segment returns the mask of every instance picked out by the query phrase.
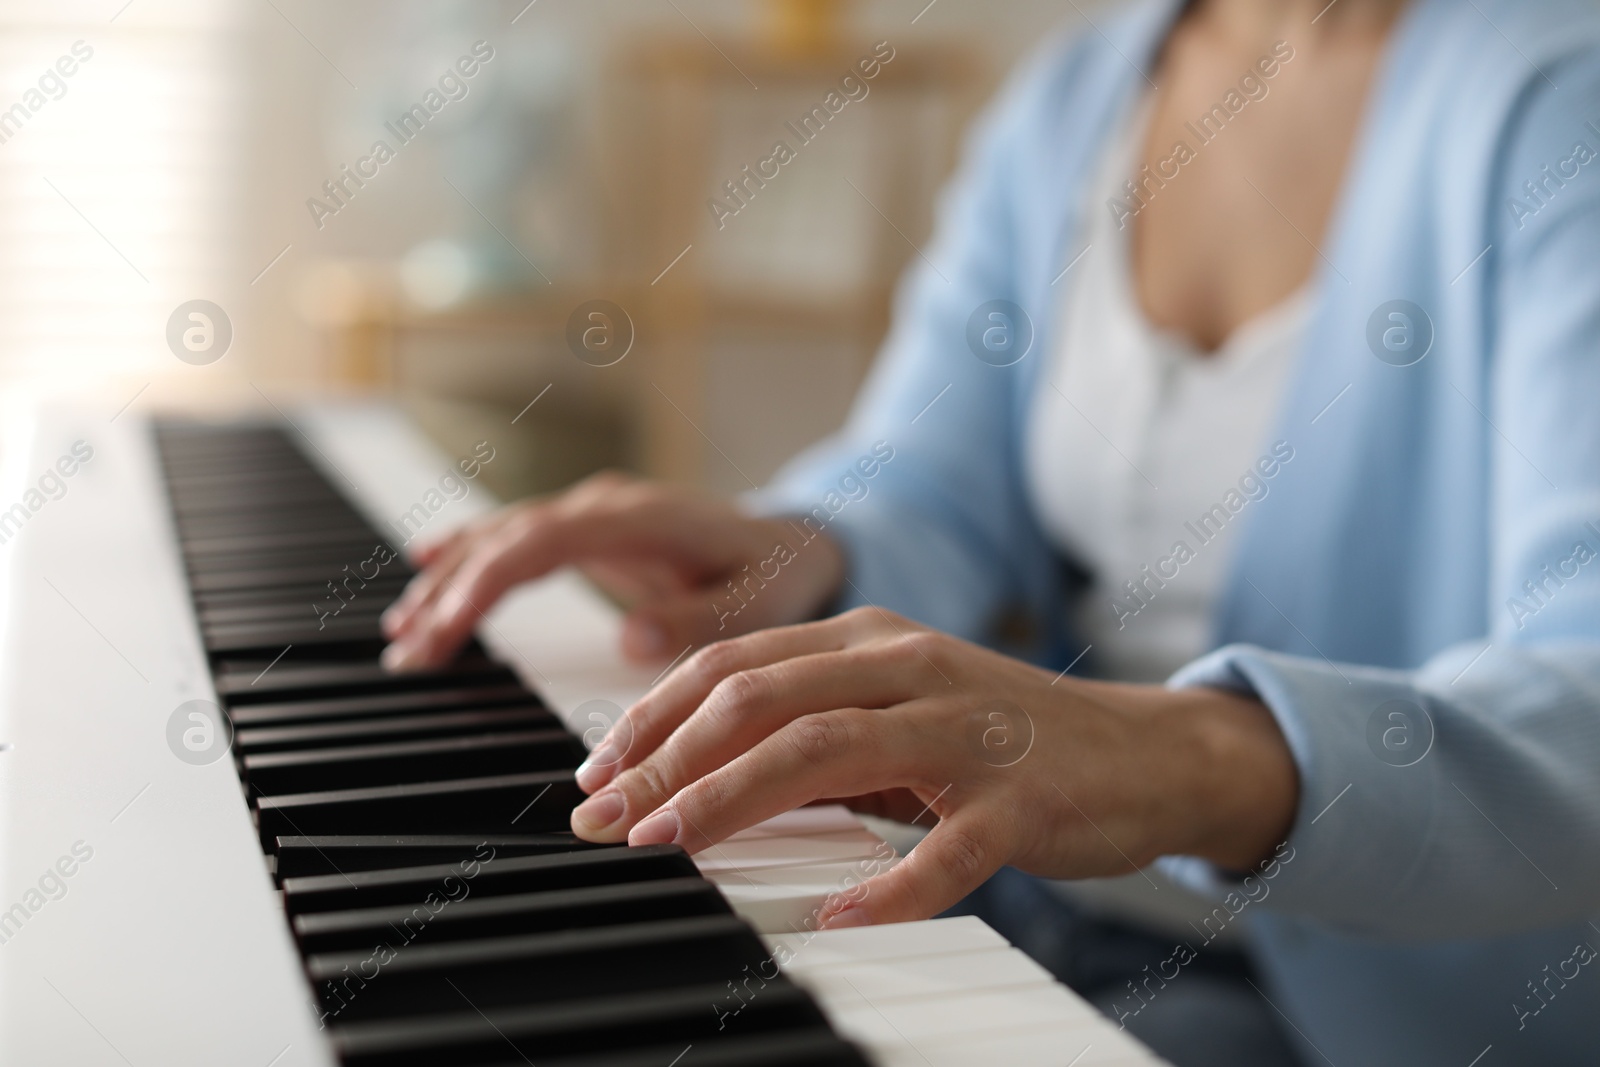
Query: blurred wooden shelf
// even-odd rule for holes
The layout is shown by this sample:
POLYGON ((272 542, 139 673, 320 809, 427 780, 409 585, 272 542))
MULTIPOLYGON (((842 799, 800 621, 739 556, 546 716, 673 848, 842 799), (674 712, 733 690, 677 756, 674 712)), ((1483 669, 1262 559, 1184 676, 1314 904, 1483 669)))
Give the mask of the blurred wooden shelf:
MULTIPOLYGON (((670 32, 622 42, 607 58, 593 140, 602 193, 596 221, 602 277, 485 296, 458 307, 429 312, 398 299, 398 287, 378 277, 356 313, 327 328, 335 375, 432 398, 517 407, 547 385, 564 406, 631 429, 631 464, 652 475, 699 483, 727 483, 728 452, 765 457, 739 466, 757 469, 835 425, 886 328, 896 278, 930 226, 935 195, 954 160, 962 130, 987 87, 985 64, 967 43, 896 43, 893 57, 868 81, 856 63, 873 55, 873 40, 847 30, 810 27, 797 34, 804 48, 670 32), (778 139, 798 143, 787 124, 821 103, 848 73, 870 90, 837 113, 791 164, 724 228, 707 204, 778 139), (601 369, 581 362, 566 345, 567 321, 579 305, 598 297, 624 307, 636 331, 633 348, 619 364, 601 369), (831 379, 797 400, 795 385, 809 368, 795 361, 813 360, 831 379), (754 443, 736 440, 741 429, 763 435, 754 443)), ((780 14, 802 26, 829 0, 779 0, 780 14)))

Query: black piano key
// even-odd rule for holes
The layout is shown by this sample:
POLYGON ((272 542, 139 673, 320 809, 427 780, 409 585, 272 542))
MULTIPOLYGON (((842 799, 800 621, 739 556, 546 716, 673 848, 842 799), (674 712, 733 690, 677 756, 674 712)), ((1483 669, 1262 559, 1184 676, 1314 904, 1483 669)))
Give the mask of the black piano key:
POLYGON ((263 483, 250 486, 235 495, 214 491, 173 494, 172 509, 180 525, 213 517, 252 517, 259 514, 309 513, 315 511, 330 514, 354 514, 354 510, 334 491, 301 485, 263 483))
POLYGON ((400 691, 344 697, 256 703, 230 708, 230 719, 236 728, 271 725, 328 723, 409 712, 436 712, 516 706, 541 706, 533 694, 515 682, 464 686, 450 678, 439 682, 417 681, 415 685, 400 691))
MULTIPOLYGON (((362 597, 353 603, 334 601, 333 605, 309 598, 229 606, 221 608, 200 609, 200 632, 222 635, 233 630, 282 628, 291 629, 308 625, 316 633, 337 625, 368 625, 382 637, 378 621, 399 594, 396 590, 377 597, 362 597)), ((225 653, 234 657, 241 653, 225 653)), ((281 640, 277 648, 284 648, 281 640)))
POLYGON ((326 579, 312 582, 230 589, 194 594, 194 601, 203 623, 222 622, 252 622, 275 618, 310 618, 381 612, 402 593, 411 579, 411 574, 394 567, 361 586, 351 583, 348 588, 340 582, 336 569, 329 568, 326 579))
POLYGON ((411 570, 390 548, 378 553, 373 543, 367 542, 364 547, 335 546, 326 550, 291 549, 286 551, 266 553, 217 553, 185 559, 186 572, 191 575, 258 570, 281 570, 292 567, 315 566, 325 569, 327 580, 337 583, 348 580, 352 589, 359 589, 362 582, 372 582, 411 570))
POLYGON ((398 547, 388 538, 369 531, 366 535, 335 541, 319 541, 279 546, 253 546, 242 549, 192 549, 184 553, 183 559, 186 569, 242 569, 242 565, 276 565, 297 560, 348 563, 354 567, 368 559, 393 555, 397 558, 381 565, 384 571, 403 564, 398 547))
MULTIPOLYGON (((340 589, 342 595, 359 598, 365 590, 365 583, 352 582, 348 587, 340 585, 347 576, 341 569, 342 565, 310 563, 291 566, 234 571, 214 571, 189 574, 190 589, 197 594, 208 594, 299 585, 322 589, 325 596, 335 596, 327 590, 327 583, 331 582, 340 589)), ((392 578, 382 586, 392 586, 395 582, 392 578)))
POLYGON ((568 829, 571 809, 584 798, 569 769, 263 797, 255 800, 258 829, 264 849, 279 835, 434 833, 487 833, 542 832, 568 829))
POLYGON ((285 465, 292 464, 310 468, 310 462, 297 446, 285 438, 265 435, 232 437, 235 426, 214 428, 218 431, 206 437, 173 437, 158 431, 158 439, 167 462, 171 465, 176 477, 186 478, 194 472, 215 469, 237 469, 248 463, 274 462, 285 465))
POLYGON ((306 460, 289 449, 265 451, 250 454, 238 453, 209 457, 185 454, 171 449, 164 449, 166 467, 172 484, 202 486, 209 484, 226 484, 225 480, 230 476, 241 479, 267 478, 283 472, 291 472, 303 478, 313 476, 314 470, 306 460))
POLYGON ((391 577, 379 576, 356 596, 345 593, 342 600, 329 590, 328 582, 229 590, 194 594, 195 605, 204 613, 219 608, 249 609, 253 608, 292 609, 292 614, 312 616, 312 605, 319 605, 323 611, 336 609, 343 603, 342 614, 362 605, 373 611, 380 611, 400 595, 409 579, 400 576, 391 577))
POLYGON ((561 889, 695 876, 699 873, 692 860, 676 845, 638 847, 610 846, 546 855, 503 858, 494 857, 468 864, 436 864, 414 867, 283 879, 282 890, 286 909, 290 915, 423 902, 432 894, 444 897, 463 886, 476 898, 561 889))
POLYGON ((413 575, 406 568, 393 563, 375 571, 372 566, 362 568, 365 578, 358 573, 357 565, 365 562, 365 558, 353 560, 343 557, 331 561, 303 560, 280 565, 264 561, 241 568, 225 569, 221 567, 189 571, 188 580, 192 594, 203 604, 209 605, 228 595, 245 595, 258 591, 272 590, 286 598, 301 596, 313 589, 318 600, 326 599, 334 607, 376 591, 402 589, 413 575))
POLYGON ((717 1009, 730 997, 726 981, 695 985, 681 985, 649 993, 559 1001, 540 1005, 479 1010, 442 982, 434 1013, 408 1018, 342 1024, 337 1013, 323 1017, 333 1029, 335 1047, 345 1067, 435 1067, 439 1064, 498 1066, 537 1055, 541 1065, 560 1056, 596 1056, 608 1052, 658 1045, 718 1044, 727 1041, 827 1031, 827 1024, 807 995, 781 977, 746 1003, 742 1011, 719 1028, 717 1009))
POLYGON ((246 553, 259 550, 266 551, 286 550, 301 547, 316 547, 351 544, 360 545, 369 541, 375 534, 369 525, 352 530, 347 522, 330 529, 326 524, 320 523, 303 528, 270 532, 262 531, 205 537, 198 536, 180 537, 180 543, 186 557, 192 553, 198 555, 213 553, 246 553))
POLYGON ((331 619, 358 616, 378 617, 392 601, 392 597, 361 597, 342 602, 333 600, 333 596, 325 590, 321 599, 262 599, 252 602, 202 607, 197 613, 202 626, 267 623, 283 620, 295 622, 305 619, 317 619, 325 616, 331 619), (334 610, 337 614, 327 615, 334 610))
POLYGON ((661 880, 468 899, 436 907, 414 904, 297 915, 292 925, 303 954, 328 953, 344 950, 369 950, 382 943, 395 948, 415 943, 437 943, 729 913, 729 905, 714 885, 697 876, 661 880))
POLYGON ((453 738, 413 740, 247 755, 241 761, 241 776, 255 795, 271 795, 408 783, 574 768, 583 758, 583 746, 564 730, 549 729, 485 734, 453 738))
POLYGON ((249 487, 249 498, 230 499, 215 493, 198 494, 188 500, 174 500, 172 510, 175 523, 180 529, 220 523, 254 526, 267 522, 280 522, 287 520, 324 522, 331 519, 347 522, 360 522, 360 515, 334 493, 264 487, 249 487))
POLYGON ((302 459, 289 453, 274 457, 259 457, 247 467, 242 459, 232 459, 225 463, 206 466, 174 458, 169 470, 168 491, 194 491, 227 490, 240 484, 279 480, 290 480, 300 483, 313 476, 313 469, 302 459))
POLYGON ((760 940, 738 916, 728 914, 436 944, 402 943, 388 957, 375 977, 358 987, 355 983, 377 947, 308 956, 304 963, 325 1011, 337 1010, 342 1021, 403 1015, 437 1008, 441 995, 452 988, 481 1009, 570 997, 613 995, 663 988, 680 983, 735 982, 770 959, 760 940))
MULTIPOLYGON (((858 1050, 821 1026, 795 1030, 786 1030, 747 1037, 720 1035, 715 1041, 707 1040, 682 1047, 663 1045, 562 1057, 541 1062, 540 1067, 661 1067, 747 1067, 753 1063, 769 1067, 867 1067, 867 1062, 858 1050)), ((526 1067, 526 1060, 502 1061, 494 1067, 526 1067)))
POLYGON ((439 714, 385 717, 310 725, 236 729, 233 736, 233 752, 238 755, 294 750, 305 751, 320 748, 434 738, 468 736, 500 731, 545 730, 553 736, 572 738, 549 711, 536 706, 483 711, 455 711, 439 714))
MULTIPOLYGON (((229 471, 220 466, 207 473, 198 468, 175 474, 169 483, 169 494, 177 503, 189 499, 236 499, 248 504, 252 490, 270 491, 274 489, 297 488, 307 492, 332 493, 333 488, 318 477, 303 463, 274 461, 248 470, 235 469, 229 471)), ((342 504, 343 498, 335 496, 342 504)))
POLYGON ((299 621, 284 620, 251 624, 203 625, 201 633, 204 646, 210 654, 232 654, 280 649, 290 644, 305 648, 354 642, 382 642, 383 636, 376 614, 327 617, 319 620, 308 613, 306 619, 299 621))
POLYGON ((279 836, 273 845, 278 879, 458 863, 472 858, 483 850, 491 850, 495 860, 533 855, 563 854, 577 851, 616 847, 586 843, 568 831, 541 834, 479 835, 369 835, 279 836))
POLYGON ((340 533, 349 538, 371 537, 371 527, 354 512, 319 512, 311 514, 290 513, 244 517, 215 516, 176 521, 181 542, 245 535, 257 536, 297 532, 310 529, 323 533, 340 533))
POLYGON ((217 693, 233 704, 291 700, 404 691, 427 683, 498 682, 511 685, 517 678, 508 668, 489 660, 467 659, 437 670, 400 675, 389 672, 374 660, 361 662, 324 664, 283 662, 273 665, 270 660, 240 661, 236 669, 226 669, 216 675, 214 682, 217 693))
POLYGON ((240 454, 214 457, 192 457, 175 454, 167 450, 165 465, 170 483, 178 487, 203 489, 209 486, 225 486, 240 481, 250 481, 292 476, 304 480, 316 480, 321 478, 306 460, 291 450, 285 450, 249 455, 240 454))

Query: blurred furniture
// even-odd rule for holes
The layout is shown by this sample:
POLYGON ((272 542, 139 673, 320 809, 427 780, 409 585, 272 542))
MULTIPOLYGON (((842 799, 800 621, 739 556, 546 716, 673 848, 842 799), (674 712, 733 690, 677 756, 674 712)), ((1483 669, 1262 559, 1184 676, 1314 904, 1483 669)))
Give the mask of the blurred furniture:
POLYGON ((510 417, 549 383, 551 389, 524 421, 568 435, 567 457, 504 491, 552 487, 584 468, 617 462, 657 476, 739 491, 766 479, 782 459, 838 423, 885 329, 893 281, 927 237, 935 194, 953 161, 957 138, 987 85, 975 54, 963 45, 892 42, 894 56, 868 81, 855 66, 873 54, 873 40, 838 25, 833 0, 781 0, 769 6, 765 35, 742 42, 685 31, 634 37, 615 48, 600 70, 600 120, 589 157, 571 163, 591 168, 599 217, 592 221, 603 275, 488 297, 446 312, 423 312, 375 289, 328 331, 330 373, 338 380, 394 388, 431 430, 451 405, 487 406, 510 417), (603 369, 577 360, 562 335, 575 307, 599 297, 624 307, 637 335, 627 359, 603 369), (794 129, 850 74, 853 99, 805 142, 794 129), (744 176, 782 140, 795 156, 758 190, 744 176), (724 182, 745 179, 746 201, 735 215, 718 218, 711 199, 733 206, 724 182))

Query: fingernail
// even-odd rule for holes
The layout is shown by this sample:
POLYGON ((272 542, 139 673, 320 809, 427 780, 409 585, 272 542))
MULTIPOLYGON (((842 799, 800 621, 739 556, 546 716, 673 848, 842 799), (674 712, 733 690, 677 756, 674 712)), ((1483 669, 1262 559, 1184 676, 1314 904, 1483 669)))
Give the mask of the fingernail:
POLYGON ((821 929, 843 929, 870 925, 870 919, 863 908, 851 906, 823 920, 821 929))
POLYGON ((400 641, 390 644, 383 651, 380 658, 381 665, 387 670, 393 672, 402 672, 413 668, 419 664, 420 659, 418 646, 413 642, 400 641))
POLYGON ((615 747, 606 740, 581 763, 575 773, 575 779, 578 786, 586 792, 592 793, 612 778, 618 757, 615 747))
POLYGON ((638 658, 651 658, 663 655, 669 646, 666 632, 660 624, 647 619, 631 618, 625 623, 623 637, 624 650, 631 656, 638 658))
POLYGON ((679 820, 675 811, 669 807, 659 811, 635 826, 629 835, 628 843, 633 846, 659 845, 672 843, 678 835, 679 827, 679 820))
POLYGON ((626 805, 625 798, 620 790, 611 790, 599 794, 590 798, 573 810, 572 819, 575 829, 579 828, 578 824, 582 824, 582 829, 592 833, 603 831, 614 824, 623 816, 626 805))
POLYGON ((408 613, 396 605, 384 611, 380 617, 380 627, 384 635, 391 638, 397 636, 403 627, 404 622, 408 613))

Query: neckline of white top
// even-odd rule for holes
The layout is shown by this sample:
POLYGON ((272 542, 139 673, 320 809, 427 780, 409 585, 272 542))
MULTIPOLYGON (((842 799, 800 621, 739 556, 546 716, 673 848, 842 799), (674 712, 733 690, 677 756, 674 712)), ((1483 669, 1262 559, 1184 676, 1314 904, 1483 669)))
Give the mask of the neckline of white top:
MULTIPOLYGON (((1215 350, 1205 351, 1179 331, 1155 325, 1149 318, 1138 299, 1132 259, 1132 218, 1119 228, 1108 209, 1094 212, 1098 222, 1090 226, 1091 242, 1105 244, 1109 260, 1105 267, 1106 293, 1116 317, 1139 336, 1145 347, 1163 361, 1178 364, 1197 373, 1227 375, 1304 330, 1312 305, 1313 287, 1309 279, 1284 298, 1240 323, 1215 350)), ((1114 149, 1109 152, 1093 186, 1109 199, 1121 193, 1124 177, 1138 173, 1135 164, 1153 116, 1155 99, 1149 95, 1135 108, 1114 149)))
POLYGON ((1087 209, 1098 214, 1083 227, 1091 252, 1069 275, 1060 299, 1059 332, 1046 351, 1047 365, 1030 413, 1025 474, 1034 511, 1051 541, 1091 572, 1091 587, 1070 607, 1075 634, 1093 645, 1095 671, 1122 680, 1158 681, 1211 646, 1214 606, 1226 580, 1239 523, 1233 522, 1199 544, 1186 525, 1209 513, 1261 455, 1308 322, 1312 296, 1307 286, 1239 326, 1214 353, 1202 353, 1182 335, 1153 326, 1138 305, 1129 260, 1129 235, 1107 206, 1135 162, 1150 108, 1147 102, 1109 145, 1086 193, 1087 209), (1192 551, 1178 574, 1146 575, 1183 540, 1192 551))

